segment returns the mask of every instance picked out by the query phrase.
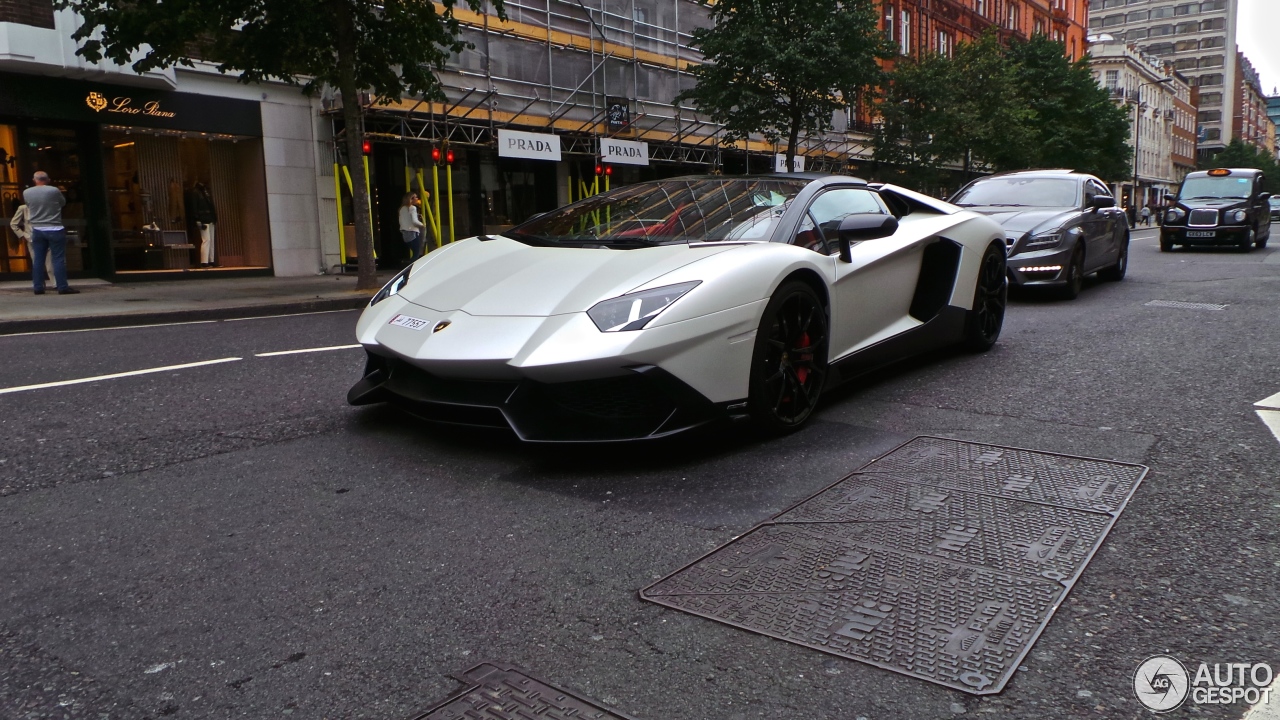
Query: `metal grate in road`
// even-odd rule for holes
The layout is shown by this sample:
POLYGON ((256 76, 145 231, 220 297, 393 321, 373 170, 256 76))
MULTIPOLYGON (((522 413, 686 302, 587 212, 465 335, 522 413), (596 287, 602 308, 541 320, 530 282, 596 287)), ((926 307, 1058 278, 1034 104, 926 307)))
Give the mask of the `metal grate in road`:
POLYGON ((999 693, 1091 559, 1146 473, 1144 466, 920 436, 697 561, 641 591, 641 598, 744 629, 975 694, 999 693))
POLYGON ((1206 310, 1223 310, 1227 308, 1227 304, 1204 303, 1177 301, 1154 300, 1146 303, 1144 306, 1183 309, 1206 310))
POLYGON ((453 677, 468 686, 421 715, 414 716, 413 720, 574 720, 632 720, 627 716, 607 709, 596 703, 555 687, 532 677, 519 668, 491 663, 482 663, 453 677))

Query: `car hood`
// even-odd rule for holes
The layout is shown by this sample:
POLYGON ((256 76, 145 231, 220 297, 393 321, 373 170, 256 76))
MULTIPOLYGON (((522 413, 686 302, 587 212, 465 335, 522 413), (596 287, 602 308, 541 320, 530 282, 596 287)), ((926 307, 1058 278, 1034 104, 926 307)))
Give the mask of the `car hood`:
POLYGON ((1007 233, 1018 235, 1042 228, 1058 227, 1080 211, 1074 208, 1015 208, 995 206, 973 206, 966 209, 986 215, 1001 225, 1007 233))
POLYGON ((691 246, 684 244, 625 250, 531 246, 500 236, 484 241, 472 237, 428 254, 400 294, 411 303, 442 312, 459 310, 475 316, 512 316, 541 317, 585 311, 600 301, 623 294, 687 264, 724 252, 735 246, 691 246))
POLYGON ((1186 209, 1205 209, 1209 208, 1216 209, 1232 208, 1238 206, 1245 206, 1249 203, 1246 199, 1236 198, 1205 198, 1201 199, 1197 199, 1177 200, 1178 205, 1186 209))

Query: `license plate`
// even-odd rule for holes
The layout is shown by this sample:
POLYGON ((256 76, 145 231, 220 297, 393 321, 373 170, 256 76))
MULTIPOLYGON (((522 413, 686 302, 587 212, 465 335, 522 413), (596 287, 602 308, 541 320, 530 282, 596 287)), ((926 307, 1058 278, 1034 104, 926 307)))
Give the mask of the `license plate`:
POLYGON ((415 331, 419 331, 428 325, 429 321, 414 317, 401 314, 397 314, 388 324, 407 328, 415 331))
POLYGON ((1216 236, 1216 231, 1187 231, 1186 235, 1187 237, 1202 238, 1212 238, 1216 236))

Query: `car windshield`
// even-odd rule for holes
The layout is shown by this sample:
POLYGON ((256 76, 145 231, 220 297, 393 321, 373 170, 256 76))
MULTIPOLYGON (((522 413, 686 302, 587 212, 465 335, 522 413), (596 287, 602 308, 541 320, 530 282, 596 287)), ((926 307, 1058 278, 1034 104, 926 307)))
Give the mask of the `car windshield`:
POLYGON ((603 193, 535 218, 508 231, 504 235, 528 244, 550 246, 630 248, 689 243, 735 241, 767 241, 789 204, 808 183, 800 179, 709 178, 687 178, 641 183, 603 193))
POLYGON ((1203 177, 1190 177, 1185 180, 1178 197, 1180 200, 1197 199, 1222 199, 1226 198, 1241 199, 1249 197, 1253 181, 1253 177, 1233 176, 1225 176, 1219 177, 1205 176, 1203 177))
POLYGON ((1280 197, 1273 197, 1269 199, 1269 203, 1272 208, 1280 208, 1280 197))
POLYGON ((965 207, 982 206, 1037 207, 1075 207, 1078 203, 1077 197, 1078 183, 1070 179, 1013 177, 999 177, 979 181, 959 192, 950 202, 965 207))

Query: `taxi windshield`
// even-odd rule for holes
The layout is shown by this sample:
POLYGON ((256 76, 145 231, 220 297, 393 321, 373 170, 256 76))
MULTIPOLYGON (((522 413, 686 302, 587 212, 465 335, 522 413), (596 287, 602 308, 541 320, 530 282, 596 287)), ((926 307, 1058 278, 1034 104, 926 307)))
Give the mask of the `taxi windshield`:
POLYGON ((1179 200, 1200 199, 1244 199, 1250 197, 1253 178, 1248 176, 1204 176, 1200 177, 1190 177, 1185 180, 1178 197, 1179 200))

